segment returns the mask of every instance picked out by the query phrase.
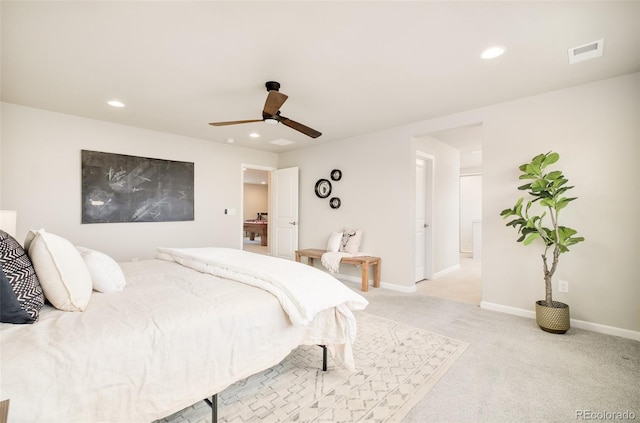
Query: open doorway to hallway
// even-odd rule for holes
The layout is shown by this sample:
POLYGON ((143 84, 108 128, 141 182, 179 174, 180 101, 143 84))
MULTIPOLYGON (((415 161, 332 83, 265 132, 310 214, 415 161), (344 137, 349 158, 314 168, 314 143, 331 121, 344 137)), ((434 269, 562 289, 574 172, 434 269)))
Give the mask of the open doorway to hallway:
POLYGON ((461 253, 460 262, 460 268, 445 274, 433 280, 426 280, 416 283, 417 293, 451 300, 470 304, 479 305, 482 299, 481 273, 481 261, 473 258, 470 253, 461 253))
POLYGON ((481 270, 482 240, 482 123, 444 130, 428 135, 458 150, 460 155, 460 167, 459 171, 460 179, 460 228, 459 248, 460 254, 460 268, 440 276, 433 280, 425 280, 416 285, 417 291, 424 294, 449 299, 456 301, 479 305, 482 299, 481 270))

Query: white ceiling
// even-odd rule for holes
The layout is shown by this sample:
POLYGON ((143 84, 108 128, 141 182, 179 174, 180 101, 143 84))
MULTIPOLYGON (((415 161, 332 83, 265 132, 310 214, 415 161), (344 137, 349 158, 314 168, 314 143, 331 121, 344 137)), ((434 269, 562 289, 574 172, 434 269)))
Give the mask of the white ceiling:
POLYGON ((276 152, 339 139, 616 76, 640 71, 640 1, 558 2, 499 1, 445 2, 414 1, 290 2, 143 1, 139 2, 83 1, 2 1, 2 64, 2 101, 224 143, 231 137, 236 145, 276 152), (324 133, 314 140, 284 126, 260 123, 214 128, 208 122, 260 118, 266 96, 265 81, 276 80, 289 99, 281 108, 282 114, 324 133), (567 49, 604 38, 604 57, 569 66, 567 49), (507 54, 491 62, 478 58, 483 49, 496 44, 507 46, 507 54), (127 105, 121 109, 109 107, 105 102, 116 97, 127 105), (285 146, 272 145, 268 141, 286 139, 295 143, 285 146), (253 140, 247 134, 256 130, 262 137, 253 140))

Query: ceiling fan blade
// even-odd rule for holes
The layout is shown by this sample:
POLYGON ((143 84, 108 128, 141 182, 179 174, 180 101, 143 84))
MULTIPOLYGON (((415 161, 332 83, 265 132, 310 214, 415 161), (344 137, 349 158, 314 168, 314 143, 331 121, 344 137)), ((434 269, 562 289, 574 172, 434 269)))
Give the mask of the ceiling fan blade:
POLYGON ((314 139, 322 135, 322 133, 311 128, 283 116, 279 116, 279 122, 310 137, 314 139))
POLYGON ((265 103, 264 108, 264 113, 268 115, 274 115, 278 112, 280 108, 284 103, 287 100, 288 96, 278 91, 272 90, 268 92, 268 96, 265 103))
POLYGON ((252 123, 257 122, 261 122, 264 120, 262 119, 255 119, 251 120, 241 120, 237 121, 217 122, 209 123, 209 125, 214 126, 223 126, 239 124, 252 123))

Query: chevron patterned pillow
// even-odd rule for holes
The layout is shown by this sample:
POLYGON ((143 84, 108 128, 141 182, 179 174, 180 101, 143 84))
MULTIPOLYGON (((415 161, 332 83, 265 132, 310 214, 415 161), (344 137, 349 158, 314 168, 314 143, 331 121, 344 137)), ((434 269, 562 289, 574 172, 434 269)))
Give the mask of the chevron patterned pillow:
POLYGON ((34 322, 33 318, 24 310, 23 310, 11 285, 4 274, 0 267, 0 322, 4 323, 25 324, 34 322))
POLYGON ((0 231, 0 265, 15 294, 22 309, 27 312, 34 322, 38 319, 40 310, 44 304, 44 295, 30 258, 20 244, 12 236, 1 230, 0 231))

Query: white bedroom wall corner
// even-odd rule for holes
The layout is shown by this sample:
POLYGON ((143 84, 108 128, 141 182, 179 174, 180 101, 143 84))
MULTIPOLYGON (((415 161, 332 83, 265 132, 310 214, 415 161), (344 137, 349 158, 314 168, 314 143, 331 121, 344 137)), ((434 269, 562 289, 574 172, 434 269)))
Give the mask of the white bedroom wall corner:
POLYGON ((573 194, 578 197, 574 205, 563 211, 565 222, 586 238, 586 242, 574 246, 569 254, 562 255, 556 279, 568 279, 572 282, 569 294, 554 293, 570 305, 572 317, 577 321, 635 332, 640 331, 640 269, 637 258, 640 254, 638 226, 631 231, 620 231, 612 238, 610 222, 636 222, 640 207, 640 184, 637 163, 640 134, 638 123, 638 110, 640 79, 637 73, 526 98, 486 108, 483 132, 483 298, 485 302, 511 307, 527 309, 543 296, 539 255, 534 246, 525 247, 515 242, 516 235, 499 216, 501 210, 512 205, 518 197, 518 165, 531 159, 534 155, 551 150, 558 151, 561 156, 560 167, 575 187, 573 194), (624 197, 625 207, 610 207, 624 197), (606 221, 599 219, 594 221, 593 216, 607 216, 606 221))
MULTIPOLYGON (((382 258, 381 278, 397 284, 410 286, 410 236, 408 221, 409 217, 410 183, 411 172, 408 165, 409 138, 385 131, 314 145, 307 148, 281 153, 279 159, 279 167, 296 166, 300 167, 300 248, 324 248, 331 232, 348 227, 358 227, 364 232, 361 250, 382 258), (332 182, 332 192, 330 197, 338 196, 342 203, 339 209, 332 209, 327 199, 318 198, 313 191, 317 180, 322 178, 331 180, 330 171, 336 168, 342 170, 342 180, 332 182)), ((355 277, 360 275, 358 268, 344 268, 344 274, 355 277)))
POLYGON ((125 261, 135 257, 140 259, 153 257, 157 246, 193 247, 200 246, 217 246, 236 247, 241 227, 241 216, 224 215, 224 208, 240 208, 241 196, 239 167, 242 162, 259 163, 269 167, 277 164, 276 154, 154 131, 5 103, 2 117, 3 135, 2 154, 11 165, 2 168, 3 199, 15 204, 19 214, 18 235, 19 240, 31 228, 42 228, 65 237, 74 243, 105 252, 118 260, 125 261), (194 162, 195 220, 182 222, 114 223, 104 224, 81 224, 81 149, 163 159, 194 162))

